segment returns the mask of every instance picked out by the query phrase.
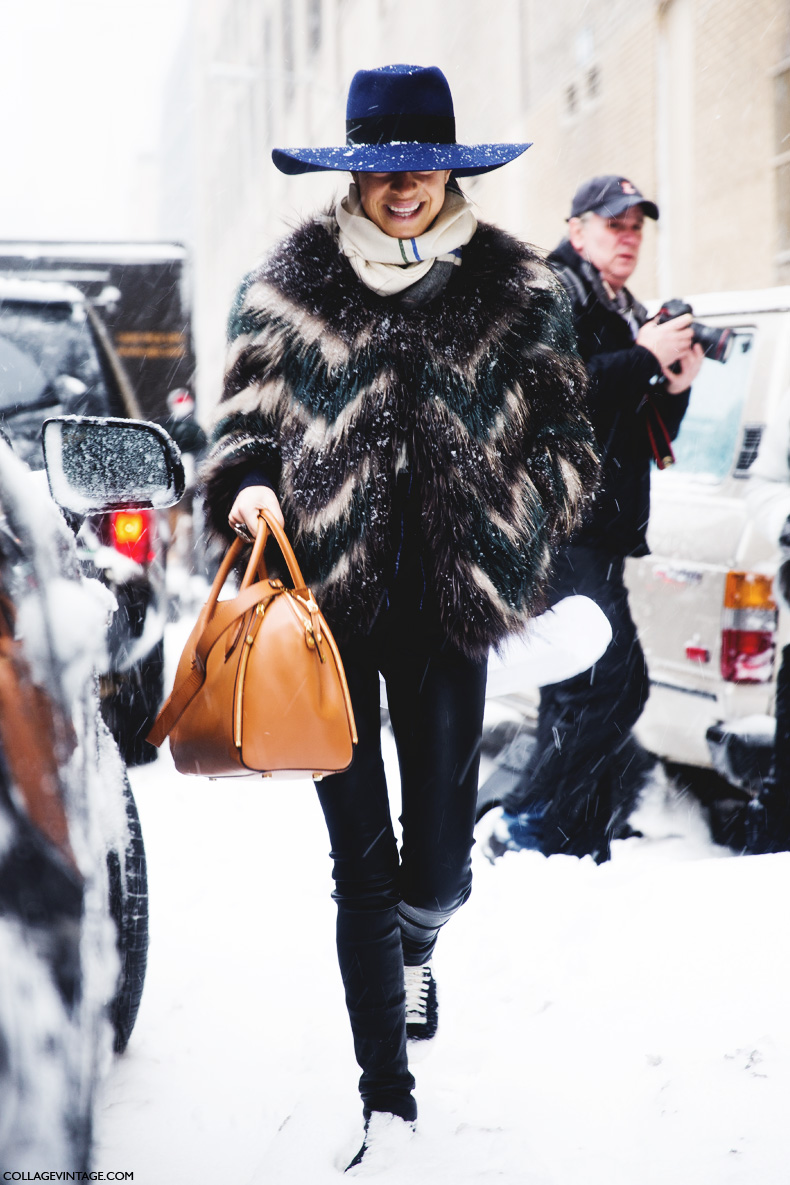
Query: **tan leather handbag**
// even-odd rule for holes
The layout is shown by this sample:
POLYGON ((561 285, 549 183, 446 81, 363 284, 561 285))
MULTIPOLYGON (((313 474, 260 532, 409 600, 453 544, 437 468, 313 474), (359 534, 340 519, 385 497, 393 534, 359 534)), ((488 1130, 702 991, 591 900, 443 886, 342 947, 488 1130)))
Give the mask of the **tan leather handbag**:
POLYGON ((236 539, 227 552, 179 662, 174 687, 147 738, 156 747, 169 735, 173 760, 179 772, 212 777, 285 773, 320 776, 349 767, 357 739, 352 707, 342 663, 334 638, 304 580, 285 532, 271 516, 261 510, 256 539, 237 596, 220 602, 219 595, 244 543, 236 539), (282 551, 294 588, 268 577, 263 556, 269 531, 282 551))

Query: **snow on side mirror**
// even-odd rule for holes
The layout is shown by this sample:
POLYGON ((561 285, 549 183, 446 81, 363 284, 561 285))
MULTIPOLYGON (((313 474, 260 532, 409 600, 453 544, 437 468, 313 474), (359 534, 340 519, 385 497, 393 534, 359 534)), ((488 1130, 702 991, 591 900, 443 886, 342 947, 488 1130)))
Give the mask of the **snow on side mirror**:
POLYGON ((185 486, 184 472, 179 448, 164 429, 149 422, 119 418, 66 416, 47 419, 42 426, 43 451, 50 490, 55 501, 66 511, 82 516, 120 509, 162 509, 177 503, 183 495, 185 486))

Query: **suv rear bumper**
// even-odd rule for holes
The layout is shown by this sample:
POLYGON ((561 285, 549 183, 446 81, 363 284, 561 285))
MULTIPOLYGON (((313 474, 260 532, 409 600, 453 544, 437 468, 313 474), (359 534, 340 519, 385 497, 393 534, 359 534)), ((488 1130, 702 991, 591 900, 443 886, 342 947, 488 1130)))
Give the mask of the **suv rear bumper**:
POLYGON ((719 721, 709 726, 706 732, 706 738, 714 770, 731 785, 750 794, 760 793, 771 768, 774 748, 775 722, 773 717, 762 715, 740 718, 732 723, 719 721))
POLYGON ((643 712, 635 727, 636 736, 648 750, 668 762, 711 769, 713 762, 707 738, 709 728, 725 723, 729 732, 744 732, 739 722, 759 716, 773 718, 773 683, 744 684, 713 682, 709 688, 677 685, 671 678, 651 680, 650 693, 643 712))

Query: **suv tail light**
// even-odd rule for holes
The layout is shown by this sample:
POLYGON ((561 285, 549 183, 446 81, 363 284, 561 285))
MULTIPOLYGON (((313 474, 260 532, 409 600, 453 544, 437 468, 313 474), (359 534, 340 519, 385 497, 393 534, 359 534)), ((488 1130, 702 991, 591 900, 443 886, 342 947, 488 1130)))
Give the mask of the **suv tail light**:
POLYGON ((722 623, 721 650, 721 673, 724 680, 737 683, 768 683, 772 679, 776 642, 777 611, 772 592, 772 581, 770 577, 756 573, 729 571, 726 577, 722 623))
POLYGON ((110 522, 111 542, 114 548, 120 553, 127 556, 140 565, 144 565, 154 560, 153 541, 153 525, 151 512, 143 509, 138 511, 116 511, 112 513, 110 522))

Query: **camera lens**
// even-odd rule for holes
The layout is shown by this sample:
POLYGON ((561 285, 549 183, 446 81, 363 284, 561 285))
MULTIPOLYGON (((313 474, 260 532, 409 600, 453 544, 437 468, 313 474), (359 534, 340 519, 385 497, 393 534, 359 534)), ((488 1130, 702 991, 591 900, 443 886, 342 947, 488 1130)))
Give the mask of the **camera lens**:
POLYGON ((727 361, 734 343, 734 336, 730 328, 718 329, 693 321, 692 325, 694 336, 694 342, 701 344, 705 356, 713 360, 723 363, 727 361))

